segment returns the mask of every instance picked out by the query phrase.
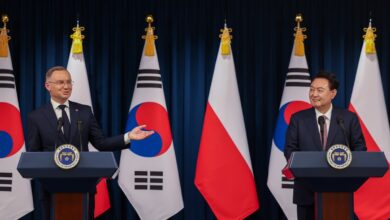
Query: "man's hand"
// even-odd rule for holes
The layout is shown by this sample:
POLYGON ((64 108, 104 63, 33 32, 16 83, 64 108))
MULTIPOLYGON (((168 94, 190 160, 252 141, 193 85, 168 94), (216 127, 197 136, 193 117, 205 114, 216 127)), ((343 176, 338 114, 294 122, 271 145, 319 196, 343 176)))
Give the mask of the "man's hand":
POLYGON ((141 130, 147 126, 145 125, 141 125, 134 128, 129 132, 128 131, 128 136, 130 140, 142 140, 148 137, 154 133, 154 131, 147 131, 141 130))

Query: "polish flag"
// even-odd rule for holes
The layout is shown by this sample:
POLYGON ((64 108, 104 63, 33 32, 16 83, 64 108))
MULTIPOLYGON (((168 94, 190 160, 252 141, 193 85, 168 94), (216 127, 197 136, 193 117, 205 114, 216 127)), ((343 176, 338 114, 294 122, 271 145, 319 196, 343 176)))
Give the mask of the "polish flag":
MULTIPOLYGON (((371 28, 371 23, 367 29, 358 66, 349 109, 354 112, 359 116, 360 122, 365 139, 368 151, 374 152, 383 151, 388 161, 390 160, 390 132, 380 72, 379 65, 374 43, 375 37, 375 28, 371 28)), ((390 219, 390 172, 389 171, 381 178, 371 178, 354 193, 354 204, 355 212, 360 220, 390 219)))
POLYGON ((221 39, 221 46, 219 50, 216 63, 205 114, 202 134, 196 169, 195 185, 208 203, 216 217, 219 219, 243 219, 257 210, 259 206, 249 151, 238 87, 237 83, 233 56, 230 45, 230 35, 231 29, 227 29, 226 24, 221 39))

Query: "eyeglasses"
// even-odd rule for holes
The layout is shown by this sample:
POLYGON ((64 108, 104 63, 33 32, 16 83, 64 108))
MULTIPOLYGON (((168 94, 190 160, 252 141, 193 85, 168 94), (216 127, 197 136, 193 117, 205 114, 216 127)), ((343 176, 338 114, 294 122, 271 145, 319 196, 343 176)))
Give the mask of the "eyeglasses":
POLYGON ((62 87, 66 85, 71 86, 74 84, 74 81, 69 80, 63 81, 65 80, 59 80, 57 81, 48 81, 48 83, 52 83, 58 86, 62 87))

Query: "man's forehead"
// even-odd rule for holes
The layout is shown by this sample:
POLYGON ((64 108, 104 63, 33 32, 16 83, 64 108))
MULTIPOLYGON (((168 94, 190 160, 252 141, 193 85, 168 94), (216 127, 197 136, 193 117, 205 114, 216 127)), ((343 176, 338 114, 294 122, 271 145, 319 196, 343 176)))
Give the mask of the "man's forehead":
POLYGON ((317 79, 316 79, 312 82, 310 87, 315 88, 329 88, 329 84, 328 80, 320 78, 319 78, 317 79))
POLYGON ((70 74, 66 71, 64 70, 56 70, 58 71, 54 71, 51 77, 58 78, 71 78, 70 74))

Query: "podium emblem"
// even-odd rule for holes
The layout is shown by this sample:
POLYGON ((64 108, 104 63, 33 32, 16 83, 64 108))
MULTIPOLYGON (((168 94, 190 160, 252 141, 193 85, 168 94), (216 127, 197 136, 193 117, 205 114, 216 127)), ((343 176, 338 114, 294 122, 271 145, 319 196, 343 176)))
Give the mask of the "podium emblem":
POLYGON ((55 150, 54 157, 55 164, 60 168, 63 169, 71 169, 75 167, 76 167, 79 162, 80 158, 80 154, 77 148, 74 146, 70 144, 65 144, 61 145, 55 150))
POLYGON ((348 167, 351 163, 352 161, 352 154, 349 148, 345 145, 339 144, 337 144, 330 147, 327 152, 327 161, 330 166, 336 169, 344 169, 348 167))

